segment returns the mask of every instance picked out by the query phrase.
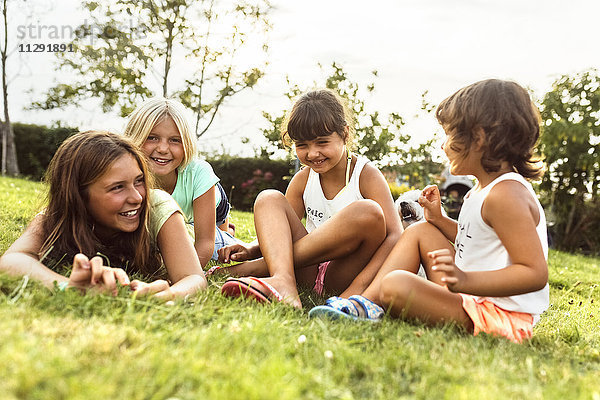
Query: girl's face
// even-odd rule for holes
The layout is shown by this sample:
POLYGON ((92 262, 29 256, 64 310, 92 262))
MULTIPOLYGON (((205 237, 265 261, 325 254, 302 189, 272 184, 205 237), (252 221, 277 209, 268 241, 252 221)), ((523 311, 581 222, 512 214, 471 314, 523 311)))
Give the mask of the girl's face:
POLYGON ((335 132, 327 136, 318 137, 312 140, 304 141, 295 141, 295 147, 296 153, 301 163, 309 167, 318 173, 323 173, 330 170, 345 159, 345 141, 335 132))
POLYGON ((452 149, 452 145, 454 132, 450 132, 446 131, 446 138, 442 146, 442 147, 450 163, 449 169, 451 174, 456 175, 472 175, 475 173, 476 167, 482 165, 480 164, 482 153, 477 148, 476 143, 472 142, 470 150, 465 155, 457 151, 452 149))
POLYGON ((87 188, 88 199, 87 208, 95 223, 95 228, 102 234, 113 234, 119 232, 134 232, 140 224, 140 210, 146 195, 146 189, 143 175, 135 158, 129 153, 123 155, 114 162, 105 173, 87 188))
POLYGON ((149 166, 152 173, 158 176, 165 176, 176 172, 176 170, 182 162, 184 157, 184 150, 181 136, 175 122, 168 116, 154 126, 141 149, 145 153, 149 160, 149 166))

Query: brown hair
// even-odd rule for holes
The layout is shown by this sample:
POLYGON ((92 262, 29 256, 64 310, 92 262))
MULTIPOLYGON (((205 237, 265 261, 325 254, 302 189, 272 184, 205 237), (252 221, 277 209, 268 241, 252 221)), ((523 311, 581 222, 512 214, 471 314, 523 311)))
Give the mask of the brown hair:
POLYGON ((490 79, 475 83, 461 89, 441 102, 436 111, 436 117, 448 134, 448 144, 452 150, 464 157, 477 137, 476 131, 483 128, 484 134, 483 152, 481 163, 486 172, 498 172, 503 161, 507 161, 522 175, 527 178, 539 178, 543 173, 539 158, 534 155, 535 147, 540 134, 540 116, 527 91, 517 83, 495 79, 490 79))
POLYGON ((344 102, 336 93, 329 89, 320 89, 305 93, 297 100, 288 115, 282 127, 282 139, 285 144, 290 144, 290 141, 304 141, 317 139, 317 137, 328 136, 335 132, 347 143, 351 142, 353 130, 353 122, 351 114, 344 102))
POLYGON ((45 180, 49 185, 48 198, 42 226, 43 232, 47 238, 40 250, 40 258, 47 254, 59 256, 66 253, 65 262, 70 262, 76 253, 82 253, 89 257, 101 254, 108 258, 112 265, 127 268, 129 272, 138 272, 146 274, 154 274, 160 268, 160 259, 157 253, 152 251, 147 225, 149 209, 148 204, 148 196, 150 185, 148 172, 144 157, 131 141, 118 135, 107 132, 89 131, 73 135, 62 143, 52 159, 45 176, 45 180), (93 220, 88 211, 88 187, 103 175, 115 161, 125 154, 129 154, 133 156, 143 174, 146 191, 140 210, 140 223, 137 229, 130 233, 122 232, 109 243, 103 243, 95 233, 93 220))

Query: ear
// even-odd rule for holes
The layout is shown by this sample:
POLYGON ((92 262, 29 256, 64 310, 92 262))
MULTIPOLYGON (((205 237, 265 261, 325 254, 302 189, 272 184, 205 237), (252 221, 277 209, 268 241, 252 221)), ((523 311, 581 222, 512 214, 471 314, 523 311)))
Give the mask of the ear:
POLYGON ((346 125, 344 129, 344 131, 343 138, 345 143, 347 142, 349 135, 349 125, 346 125))
POLYGON ((480 151, 483 147, 485 143, 485 133, 484 129, 480 127, 476 127, 473 131, 473 138, 472 145, 476 151, 480 151))

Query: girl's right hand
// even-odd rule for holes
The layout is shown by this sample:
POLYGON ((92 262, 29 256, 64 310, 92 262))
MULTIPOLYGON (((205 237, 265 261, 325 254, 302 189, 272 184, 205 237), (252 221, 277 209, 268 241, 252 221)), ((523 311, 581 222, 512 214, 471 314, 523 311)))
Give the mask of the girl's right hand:
POLYGON ((117 282, 123 286, 129 285, 130 281, 125 271, 119 268, 112 268, 103 265, 103 258, 96 256, 91 259, 80 253, 73 258, 73 268, 69 277, 68 286, 80 289, 85 291, 92 288, 101 292, 108 292, 114 295, 117 295, 117 282))
POLYGON ((232 245, 226 246, 218 250, 218 261, 224 263, 236 262, 240 262, 248 260, 257 258, 254 253, 252 247, 241 243, 237 243, 232 245))
POLYGON ((427 221, 435 224, 435 221, 443 217, 441 209, 441 196, 438 187, 435 185, 429 185, 423 189, 422 193, 418 200, 419 204, 424 208, 424 216, 427 221))

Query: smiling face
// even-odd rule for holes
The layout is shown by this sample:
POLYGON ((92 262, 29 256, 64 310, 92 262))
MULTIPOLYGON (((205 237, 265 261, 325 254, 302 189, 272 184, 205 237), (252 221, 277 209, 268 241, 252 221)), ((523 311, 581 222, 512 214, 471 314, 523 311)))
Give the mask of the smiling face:
POLYGON ((294 141, 296 153, 301 163, 309 167, 318 173, 325 173, 337 166, 341 162, 345 165, 345 143, 341 136, 334 132, 327 136, 322 136, 318 137, 313 140, 299 141, 294 141))
POLYGON ((141 209, 146 192, 143 174, 136 160, 131 154, 127 153, 118 158, 99 178, 87 187, 87 209, 95 223, 95 230, 102 235, 109 235, 119 232, 133 232, 138 228, 140 221, 141 209))
POLYGON ((181 136, 177 126, 171 117, 167 116, 155 125, 142 145, 141 149, 148 158, 150 170, 158 177, 165 177, 171 175, 176 176, 176 170, 180 165, 184 158, 184 150, 181 136))

